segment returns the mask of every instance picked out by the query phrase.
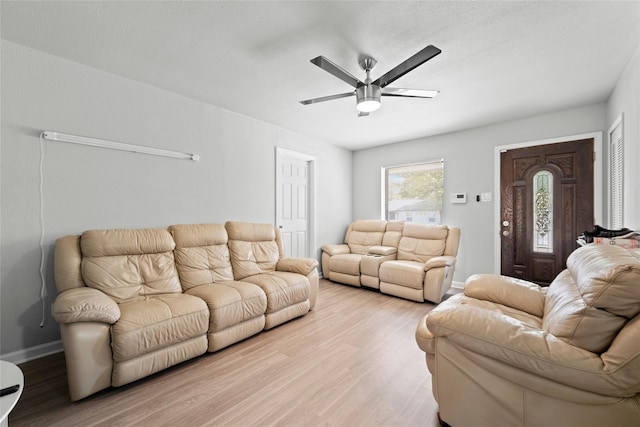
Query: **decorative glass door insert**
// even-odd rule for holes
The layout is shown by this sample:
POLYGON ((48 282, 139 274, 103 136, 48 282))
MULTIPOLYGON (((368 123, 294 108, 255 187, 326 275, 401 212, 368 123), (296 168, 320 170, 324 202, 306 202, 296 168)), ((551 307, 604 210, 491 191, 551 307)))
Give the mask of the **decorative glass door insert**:
POLYGON ((534 252, 553 253, 553 176, 551 172, 543 170, 536 173, 533 178, 533 216, 534 220, 533 241, 533 248, 534 252))

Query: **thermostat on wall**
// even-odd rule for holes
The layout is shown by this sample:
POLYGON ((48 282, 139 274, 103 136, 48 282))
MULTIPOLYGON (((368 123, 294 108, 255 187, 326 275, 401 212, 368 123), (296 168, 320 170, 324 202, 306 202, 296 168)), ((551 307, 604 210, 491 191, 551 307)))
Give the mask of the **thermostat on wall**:
POLYGON ((456 204, 461 204, 466 203, 466 193, 451 193, 450 198, 450 202, 456 204))

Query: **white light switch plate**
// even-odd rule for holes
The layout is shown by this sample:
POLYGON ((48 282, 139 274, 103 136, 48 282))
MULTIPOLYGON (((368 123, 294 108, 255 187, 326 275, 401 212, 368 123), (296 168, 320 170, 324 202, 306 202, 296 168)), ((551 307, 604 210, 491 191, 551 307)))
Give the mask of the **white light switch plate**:
POLYGON ((488 202, 492 201, 492 193, 490 192, 484 192, 486 193, 481 193, 481 202, 488 202))

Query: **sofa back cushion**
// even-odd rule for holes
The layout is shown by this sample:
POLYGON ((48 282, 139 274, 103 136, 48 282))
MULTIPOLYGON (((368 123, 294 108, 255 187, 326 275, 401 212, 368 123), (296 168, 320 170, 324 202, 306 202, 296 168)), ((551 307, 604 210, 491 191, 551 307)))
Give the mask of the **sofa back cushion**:
POLYGON ((557 276, 549 287, 546 295, 543 322, 543 328, 557 337, 575 346, 597 353, 605 351, 626 322, 640 313, 640 252, 609 245, 588 245, 573 252, 567 260, 567 269, 557 276))
POLYGON ((273 225, 267 224, 258 224, 228 221, 225 225, 229 238, 228 243, 234 278, 240 280, 246 277, 271 271, 275 271, 278 262, 283 253, 282 246, 279 233, 273 225))
POLYGON ((54 275, 56 287, 59 293, 61 293, 69 289, 87 287, 82 278, 81 268, 82 262, 82 254, 80 246, 80 235, 70 235, 59 238, 56 240, 54 256, 54 275))
POLYGON ((420 262, 425 262, 434 257, 443 255, 445 250, 448 233, 448 226, 436 226, 420 224, 408 223, 403 226, 402 236, 399 243, 397 255, 397 260, 406 260, 420 262))
POLYGON ((358 254, 367 254, 370 247, 382 245, 382 241, 386 228, 387 221, 381 220, 356 220, 348 228, 345 238, 345 243, 349 246, 351 253, 358 254))
POLYGON ((87 286, 100 290, 111 297, 118 303, 148 295, 174 293, 182 293, 178 274, 175 266, 173 250, 176 245, 167 229, 113 229, 111 230, 95 230, 85 231, 80 238, 82 257, 81 269, 83 279, 87 286))
POLYGON ((387 222, 383 236, 381 245, 384 246, 397 248, 400 240, 402 236, 402 232, 404 225, 404 221, 391 221, 387 222))
POLYGON ((205 284, 234 280, 228 245, 228 234, 223 224, 197 224, 195 225, 173 225, 168 228, 175 242, 176 246, 174 253, 176 265, 183 291, 193 287, 205 284))

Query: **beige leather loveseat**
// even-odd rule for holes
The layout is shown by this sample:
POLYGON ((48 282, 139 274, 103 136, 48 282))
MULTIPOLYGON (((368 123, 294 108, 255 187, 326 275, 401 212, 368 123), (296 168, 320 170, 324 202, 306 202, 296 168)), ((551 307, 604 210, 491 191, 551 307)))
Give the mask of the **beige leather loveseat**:
POLYGON ((548 288, 505 276, 484 274, 469 277, 463 294, 455 295, 438 306, 419 322, 416 332, 417 345, 426 353, 427 366, 432 375, 433 394, 438 402, 441 419, 454 427, 511 426, 581 426, 640 426, 640 252, 607 245, 589 245, 572 252, 567 261, 567 269, 560 273, 548 288))
POLYGON ((307 313, 314 306, 318 289, 317 260, 284 257, 279 230, 272 225, 235 222, 223 224, 176 225, 165 229, 90 230, 79 236, 68 236, 58 239, 55 250, 55 279, 59 294, 54 304, 53 316, 59 322, 66 360, 70 399, 78 400, 110 386, 121 386, 207 352, 212 352, 307 313))
POLYGON ((452 283, 460 237, 460 228, 443 225, 438 226, 379 220, 358 220, 350 224, 345 235, 344 244, 323 245, 322 250, 322 269, 324 277, 332 281, 358 287, 363 286, 378 289, 384 293, 420 302, 427 300, 438 304, 450 288, 452 283))

